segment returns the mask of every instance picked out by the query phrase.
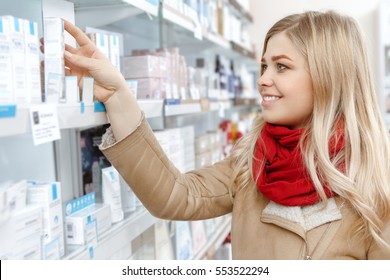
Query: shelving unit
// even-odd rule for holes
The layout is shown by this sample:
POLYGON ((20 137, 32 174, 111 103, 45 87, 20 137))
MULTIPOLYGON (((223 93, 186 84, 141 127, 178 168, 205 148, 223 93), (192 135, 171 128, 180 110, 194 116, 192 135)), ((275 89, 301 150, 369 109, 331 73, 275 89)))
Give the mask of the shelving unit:
MULTIPOLYGON (((200 49, 207 54, 223 53, 232 59, 239 60, 252 65, 256 64, 255 56, 248 49, 238 47, 230 41, 217 34, 210 33, 206 30, 201 30, 201 36, 194 36, 199 23, 196 19, 181 14, 165 4, 161 6, 154 5, 145 0, 72 0, 67 2, 74 4, 76 24, 80 27, 100 28, 124 34, 125 41, 132 37, 128 34, 140 28, 134 23, 138 22, 145 27, 147 37, 140 40, 139 45, 154 42, 165 43, 165 37, 161 35, 161 29, 176 31, 170 33, 169 44, 177 44, 185 55, 200 49)), ((46 162, 52 165, 52 160, 48 161, 46 157, 54 158, 55 164, 54 171, 42 175, 48 178, 58 178, 65 187, 63 191, 63 198, 69 200, 80 196, 79 178, 80 174, 80 163, 76 162, 80 160, 78 137, 81 130, 88 128, 107 124, 108 120, 101 104, 58 104, 57 108, 59 127, 61 131, 61 139, 53 143, 47 144, 45 148, 47 156, 40 159, 43 164, 42 169, 47 170, 46 162)), ((206 100, 193 101, 183 100, 174 104, 161 100, 139 100, 139 104, 152 128, 159 129, 173 128, 189 125, 194 125, 197 136, 217 128, 219 120, 233 112, 238 113, 244 110, 250 110, 251 105, 244 105, 238 109, 231 100, 206 100)), ((158 221, 147 210, 139 208, 136 212, 125 216, 124 220, 114 225, 106 232, 100 236, 97 244, 93 249, 93 259, 119 259, 128 258, 126 250, 131 248, 131 242, 141 234, 152 227, 158 221)), ((17 104, 14 116, 0 117, 0 141, 7 138, 20 137, 29 139, 31 133, 30 114, 31 108, 35 105, 21 105, 17 104)), ((214 251, 222 244, 230 230, 230 216, 221 223, 206 245, 195 255, 194 259, 203 259, 208 252, 214 251)), ((50 4, 51 0, 17 0, 11 8, 1 7, 0 12, 4 14, 14 14, 15 16, 26 17, 23 13, 18 14, 18 7, 27 2, 35 7, 34 19, 41 17, 42 1, 50 4)), ((64 260, 77 259, 91 259, 91 251, 85 246, 67 246, 64 260)), ((245 21, 250 22, 251 18, 238 5, 236 1, 228 1, 238 14, 244 15, 245 21)), ((19 162, 12 163, 12 159, 7 159, 17 168, 21 168, 20 176, 23 177, 23 169, 28 167, 21 166, 19 162)), ((7 147, 7 149, 16 151, 20 147, 7 147)))
MULTIPOLYGON (((103 233, 99 238, 97 245, 93 249, 93 259, 122 258, 127 258, 130 256, 120 256, 121 248, 128 247, 132 240, 133 240, 143 232, 155 224, 158 218, 153 217, 145 208, 138 208, 134 213, 128 214, 125 217, 123 221, 112 225, 112 226, 108 231, 103 233)), ((68 247, 68 251, 63 260, 91 259, 90 250, 85 246, 79 246, 73 245, 68 247)))

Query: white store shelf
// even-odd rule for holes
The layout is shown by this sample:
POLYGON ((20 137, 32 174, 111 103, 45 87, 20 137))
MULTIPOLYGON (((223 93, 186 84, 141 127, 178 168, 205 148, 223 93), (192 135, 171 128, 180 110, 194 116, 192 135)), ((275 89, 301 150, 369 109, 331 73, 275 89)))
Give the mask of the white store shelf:
POLYGON ((201 106, 202 105, 198 102, 196 103, 181 104, 173 105, 165 105, 165 116, 172 116, 190 114, 199 113, 202 111, 201 106))
POLYGON ((123 2, 125 2, 153 16, 157 16, 158 14, 158 5, 154 5, 144 0, 123 0, 123 2))
MULTIPOLYGON (((90 126, 96 126, 106 124, 108 121, 105 112, 95 112, 94 104, 86 105, 82 108, 80 104, 71 105, 63 104, 58 104, 57 108, 59 125, 60 129, 75 128, 82 128, 90 126)), ((31 131, 30 116, 30 105, 17 106, 15 117, 0 118, 0 137, 3 137, 21 134, 30 133, 31 131)), ((147 118, 160 117, 163 115, 163 100, 139 100, 138 102, 142 110, 144 111, 147 118)))
POLYGON ((163 15, 164 19, 169 21, 179 26, 180 26, 189 31, 194 32, 195 28, 195 25, 191 18, 188 17, 172 8, 168 5, 164 4, 163 7, 163 15))
POLYGON ((221 47, 226 49, 227 50, 231 50, 231 46, 230 42, 226 39, 219 35, 213 34, 209 32, 206 31, 203 33, 203 37, 213 43, 221 47))
MULTIPOLYGON (((124 220, 118 223, 112 225, 110 229, 101 235, 97 244, 94 248, 94 259, 107 259, 107 257, 114 255, 122 248, 127 246, 133 240, 151 226, 156 223, 157 219, 148 212, 145 208, 141 207, 135 212, 125 216, 124 220)), ((90 253, 86 246, 74 246, 67 246, 68 251, 66 256, 62 259, 72 260, 83 259, 90 259, 90 253)))

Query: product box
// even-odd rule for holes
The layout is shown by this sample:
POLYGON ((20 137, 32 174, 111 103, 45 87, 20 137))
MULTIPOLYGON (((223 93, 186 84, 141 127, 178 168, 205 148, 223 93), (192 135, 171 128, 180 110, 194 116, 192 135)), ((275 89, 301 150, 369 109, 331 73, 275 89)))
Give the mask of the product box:
POLYGON ((61 18, 51 17, 46 17, 44 20, 44 29, 45 51, 44 55, 45 69, 45 102, 50 103, 66 102, 65 93, 65 76, 64 53, 65 48, 64 39, 64 26, 61 18))
POLYGON ((95 226, 95 231, 94 233, 99 240, 99 235, 108 230, 111 226, 111 219, 110 206, 105 204, 95 204, 94 192, 88 194, 67 203, 65 207, 66 216, 65 217, 65 222, 66 242, 70 245, 82 245, 87 244, 89 235, 92 235, 91 230, 91 224, 95 226))
POLYGON ((143 56, 126 56, 122 58, 123 66, 123 74, 126 79, 151 78, 161 78, 160 65, 160 61, 158 56, 145 55, 143 56))
POLYGON ((205 152, 210 149, 210 142, 209 135, 206 134, 195 138, 195 150, 196 154, 201 154, 205 152))
POLYGON ((0 199, 1 197, 0 206, 0 218, 10 214, 14 212, 23 210, 26 206, 26 198, 27 184, 25 180, 19 181, 7 181, 1 184, 0 185, 0 199))
POLYGON ((120 71, 121 67, 120 66, 120 53, 119 36, 114 34, 110 34, 109 37, 109 57, 112 64, 120 71))
POLYGON ((0 259, 3 260, 9 259, 26 260, 34 259, 35 260, 41 259, 42 253, 41 238, 43 230, 43 219, 42 208, 39 206, 28 206, 22 210, 18 211, 1 223, 0 238, 0 259))
POLYGON ((28 101, 27 95, 26 78, 26 66, 25 62, 26 58, 25 53, 25 47, 24 24, 24 20, 16 17, 10 16, 4 16, 9 18, 10 26, 11 51, 12 63, 13 86, 14 98, 15 103, 20 104, 27 103, 28 101))
POLYGON ((179 260, 188 260, 192 259, 194 254, 193 251, 192 239, 190 225, 188 221, 176 221, 175 224, 175 243, 174 241, 175 247, 176 259, 179 260))
POLYGON ((109 37, 107 34, 104 34, 96 32, 97 33, 88 33, 87 35, 91 40, 91 41, 95 43, 95 44, 102 53, 108 58, 110 58, 110 54, 109 37))
POLYGON ((200 168, 208 166, 212 164, 212 160, 210 151, 208 151, 198 154, 195 155, 195 168, 200 168))
POLYGON ((66 100, 67 104, 76 104, 80 103, 80 94, 78 85, 77 76, 66 76, 65 79, 65 86, 66 92, 65 96, 67 97, 66 100))
POLYGON ((84 105, 89 105, 93 104, 94 100, 94 79, 91 77, 84 77, 83 80, 83 84, 81 100, 86 104, 84 105))
POLYGON ((13 83, 12 67, 11 44, 10 27, 11 21, 10 17, 4 16, 0 16, 0 104, 9 104, 14 102, 13 83))
POLYGON ((119 175, 120 180, 121 194, 121 199, 123 212, 127 213, 134 212, 136 209, 136 201, 137 199, 135 194, 132 189, 131 189, 123 178, 123 177, 119 175))
POLYGON ((192 242, 194 255, 198 253, 206 246, 207 242, 207 237, 205 229, 205 226, 203 221, 199 220, 200 221, 191 221, 191 226, 192 242))
POLYGON ((41 81, 40 72, 40 52, 39 48, 38 27, 36 22, 28 20, 24 20, 25 47, 26 79, 26 92, 28 92, 27 98, 29 103, 41 103, 42 101, 41 81))
MULTIPOLYGON (((135 80, 137 83, 136 98, 139 99, 161 99, 165 98, 165 91, 162 87, 161 80, 160 78, 140 78, 135 80)), ((135 81, 133 80, 126 80, 129 81, 135 81)))
POLYGON ((124 216, 122 206, 121 193, 120 176, 118 172, 114 167, 110 166, 102 169, 102 188, 103 202, 110 206, 111 219, 112 223, 116 223, 123 220, 124 216))
POLYGON ((48 252, 49 254, 44 254, 43 258, 58 258, 63 256, 65 252, 62 205, 61 190, 61 184, 57 182, 48 183, 32 181, 28 181, 27 192, 27 203, 30 205, 38 205, 42 206, 43 212, 43 238, 42 242, 44 252, 48 252), (58 249, 58 253, 54 251, 58 249))
POLYGON ((182 145, 183 143, 184 164, 184 172, 186 172, 195 169, 195 134, 194 127, 192 126, 185 126, 187 127, 182 127, 180 130, 180 136, 182 145))

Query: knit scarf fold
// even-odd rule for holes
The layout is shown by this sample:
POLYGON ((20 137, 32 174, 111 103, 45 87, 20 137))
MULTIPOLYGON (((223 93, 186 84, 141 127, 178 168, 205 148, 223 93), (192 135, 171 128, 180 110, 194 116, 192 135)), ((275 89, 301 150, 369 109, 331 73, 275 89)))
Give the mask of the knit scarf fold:
MULTIPOLYGON (((317 203, 320 199, 308 172, 305 167, 299 145, 299 141, 303 133, 303 129, 293 130, 283 126, 279 126, 266 123, 256 144, 256 148, 254 154, 253 167, 252 171, 255 179, 258 177, 256 184, 259 191, 267 198, 279 204, 289 206, 302 206, 311 205, 317 203), (265 164, 264 169, 262 163, 265 156, 265 164)), ((330 155, 336 155, 342 148, 344 143, 343 139, 330 146, 330 155)), ((328 198, 334 195, 325 185, 324 188, 325 193, 328 198)))

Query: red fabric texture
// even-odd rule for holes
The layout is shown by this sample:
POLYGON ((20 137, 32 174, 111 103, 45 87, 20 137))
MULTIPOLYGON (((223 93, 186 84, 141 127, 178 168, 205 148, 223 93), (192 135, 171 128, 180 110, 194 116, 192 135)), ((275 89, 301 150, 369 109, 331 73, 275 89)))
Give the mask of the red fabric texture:
MULTIPOLYGON (((303 129, 293 130, 283 126, 279 126, 266 123, 262 130, 259 139, 257 140, 253 163, 253 173, 255 180, 260 172, 259 176, 256 182, 259 191, 270 200, 282 205, 291 206, 303 206, 315 204, 320 200, 313 183, 305 167, 299 145, 299 141, 303 133, 303 129), (264 169, 262 163, 265 156, 265 164, 264 169)), ((344 144, 343 136, 335 142, 334 137, 331 141, 329 146, 331 156, 335 155, 343 148, 344 144)), ((335 194, 324 185, 324 190, 328 198, 335 194)))

